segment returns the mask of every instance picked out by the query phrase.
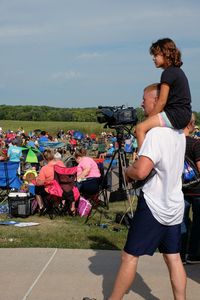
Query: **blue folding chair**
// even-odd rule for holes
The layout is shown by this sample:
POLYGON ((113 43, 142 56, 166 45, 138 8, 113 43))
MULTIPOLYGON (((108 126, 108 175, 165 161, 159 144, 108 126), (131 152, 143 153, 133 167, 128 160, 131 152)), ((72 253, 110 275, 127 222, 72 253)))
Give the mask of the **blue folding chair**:
POLYGON ((7 161, 5 162, 0 162, 0 188, 5 188, 8 190, 14 188, 14 189, 18 189, 21 187, 22 183, 22 182, 19 177, 17 171, 18 171, 19 163, 17 162, 13 162, 7 161))

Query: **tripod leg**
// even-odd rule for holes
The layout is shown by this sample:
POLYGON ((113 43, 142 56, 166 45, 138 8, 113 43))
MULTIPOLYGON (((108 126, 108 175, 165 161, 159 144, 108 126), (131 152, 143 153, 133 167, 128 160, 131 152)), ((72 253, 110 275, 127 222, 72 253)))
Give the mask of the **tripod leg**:
MULTIPOLYGON (((111 171, 112 166, 114 159, 115 159, 118 152, 118 150, 115 150, 114 154, 113 154, 110 162, 106 171, 105 175, 103 177, 101 185, 103 189, 107 189, 108 187, 108 180, 109 174, 111 171)), ((111 182, 110 184, 112 185, 111 182)))
POLYGON ((125 174, 125 170, 127 166, 126 163, 126 157, 124 152, 120 152, 120 156, 119 163, 121 163, 121 168, 123 181, 123 185, 126 192, 128 203, 129 201, 129 207, 126 212, 127 213, 130 209, 131 217, 133 217, 133 208, 132 201, 130 193, 131 188, 130 183, 127 183, 126 181, 125 174))

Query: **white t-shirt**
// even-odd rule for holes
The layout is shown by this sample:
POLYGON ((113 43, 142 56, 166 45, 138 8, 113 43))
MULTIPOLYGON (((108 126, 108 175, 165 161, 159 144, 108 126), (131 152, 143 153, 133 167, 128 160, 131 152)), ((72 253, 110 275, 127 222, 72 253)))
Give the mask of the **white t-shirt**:
POLYGON ((186 141, 185 136, 182 130, 177 130, 166 128, 157 127, 150 130, 147 134, 139 152, 139 156, 145 156, 149 158, 153 161, 156 173, 142 188, 146 202, 153 215, 158 222, 164 225, 173 225, 182 223, 184 208, 184 200, 182 190, 182 181, 181 177, 183 169, 186 141))

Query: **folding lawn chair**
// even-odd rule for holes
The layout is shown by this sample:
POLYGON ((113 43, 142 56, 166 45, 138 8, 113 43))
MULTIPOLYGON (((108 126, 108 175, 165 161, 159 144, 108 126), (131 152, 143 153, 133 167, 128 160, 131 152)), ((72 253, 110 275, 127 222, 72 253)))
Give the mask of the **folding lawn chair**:
POLYGON ((90 193, 84 192, 82 195, 85 199, 89 200, 89 201, 92 206, 90 212, 87 217, 85 223, 87 223, 89 219, 91 219, 96 213, 96 212, 100 213, 100 217, 99 224, 101 223, 101 218, 102 220, 103 215, 106 216, 106 212, 109 208, 108 198, 107 191, 107 181, 105 177, 104 176, 104 168, 103 161, 105 160, 98 158, 93 158, 94 160, 97 164, 99 168, 101 175, 101 176, 99 179, 99 184, 98 188, 96 192, 92 194, 90 193))
POLYGON ((13 162, 8 161, 4 162, 0 162, 0 187, 1 191, 3 191, 0 195, 0 200, 3 200, 8 196, 10 189, 20 189, 21 185, 22 185, 22 181, 21 181, 17 172, 18 171, 19 163, 17 162, 13 162), (5 192, 6 190, 6 194, 5 192))
POLYGON ((69 214, 75 214, 76 212, 77 207, 80 194, 78 189, 75 184, 76 180, 77 172, 77 168, 76 166, 72 167, 63 167, 56 165, 54 167, 54 180, 56 180, 60 186, 63 192, 62 195, 62 200, 64 200, 64 204, 62 205, 62 209, 63 213, 69 214), (74 213, 71 211, 71 207, 72 203, 74 203, 76 207, 75 208, 74 213))

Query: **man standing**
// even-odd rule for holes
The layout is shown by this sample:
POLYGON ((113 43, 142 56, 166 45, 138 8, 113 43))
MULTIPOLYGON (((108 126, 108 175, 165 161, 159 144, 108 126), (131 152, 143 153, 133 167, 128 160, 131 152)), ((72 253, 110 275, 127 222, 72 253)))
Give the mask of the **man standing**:
MULTIPOLYGON (((182 241, 181 256, 183 263, 189 263, 191 264, 200 263, 200 182, 199 184, 184 190, 185 206, 184 218, 182 226, 182 241), (193 214, 191 227, 190 224, 190 209, 192 206, 192 214, 193 214)), ((195 116, 196 115, 192 114, 192 118, 188 125, 184 130, 186 137, 186 154, 189 159, 193 162, 199 172, 200 172, 200 140, 190 136, 190 134, 194 132, 195 128, 195 116)))
MULTIPOLYGON (((175 300, 186 300, 186 274, 180 257, 181 225, 184 209, 184 202, 182 190, 182 182, 181 177, 183 168, 185 149, 185 136, 182 130, 177 130, 166 128, 157 127, 150 130, 147 134, 140 150, 138 154, 139 158, 133 165, 128 167, 126 171, 127 180, 142 180, 146 178, 154 168, 156 173, 150 180, 145 183, 140 193, 137 207, 128 235, 122 256, 122 260, 120 268, 117 275, 113 290, 109 300, 121 300, 133 282, 136 273, 138 260, 141 255, 153 255, 157 248, 162 253, 168 268, 174 297, 175 300)), ((144 89, 143 100, 142 106, 147 117, 153 109, 158 99, 160 87, 159 84, 152 84, 144 89)))

